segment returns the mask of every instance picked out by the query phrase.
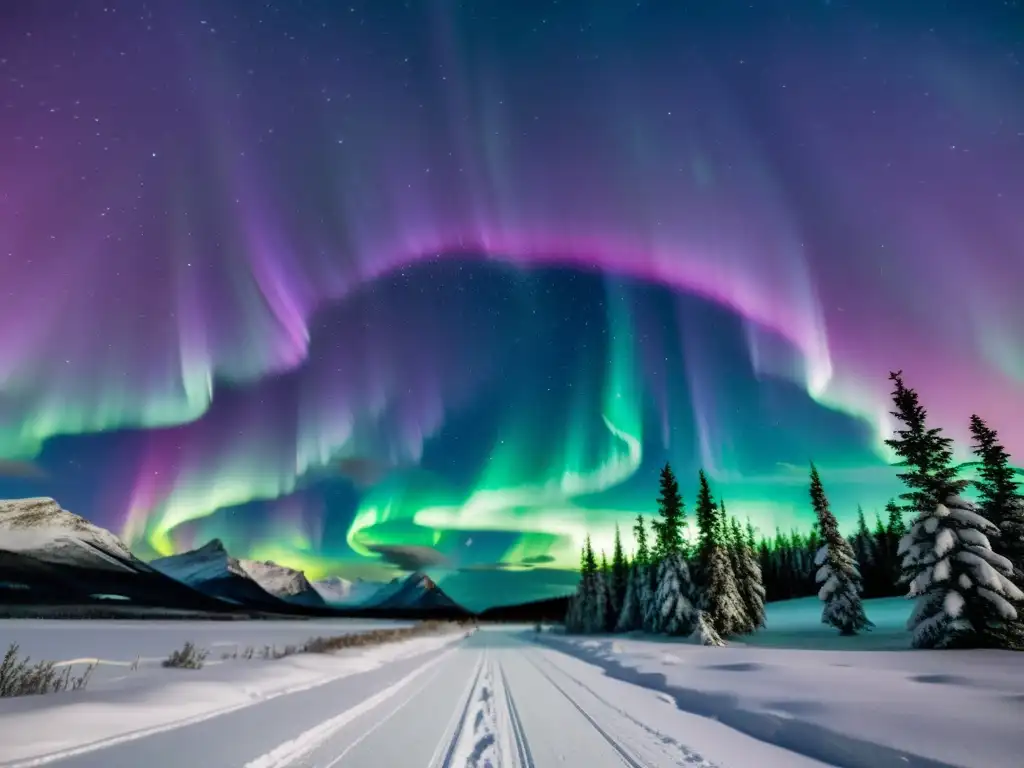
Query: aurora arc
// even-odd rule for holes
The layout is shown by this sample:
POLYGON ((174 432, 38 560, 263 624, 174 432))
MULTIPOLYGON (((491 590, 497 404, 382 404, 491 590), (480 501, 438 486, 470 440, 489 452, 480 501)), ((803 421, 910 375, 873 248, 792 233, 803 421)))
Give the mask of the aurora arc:
POLYGON ((815 458, 846 525, 861 503, 871 514, 897 489, 882 441, 889 430, 887 370, 900 367, 963 450, 968 413, 984 408, 1012 451, 1024 454, 1024 359, 1013 341, 1024 327, 1024 311, 1008 286, 1024 283, 1024 228, 1017 214, 1024 196, 1020 46, 988 15, 963 11, 929 14, 930 38, 918 38, 919 18, 889 9, 800 6, 801 31, 765 11, 724 9, 695 19, 681 9, 597 10, 574 1, 546 11, 505 9, 488 20, 434 7, 273 12, 227 1, 216 7, 157 1, 146 19, 114 21, 90 10, 54 16, 43 28, 26 15, 5 31, 6 73, 21 85, 6 104, 0 184, 0 283, 10 291, 0 310, 7 332, 0 346, 0 459, 37 465, 46 477, 0 477, 5 495, 44 493, 120 532, 140 553, 167 554, 218 534, 237 552, 303 566, 311 573, 385 573, 390 546, 442 552, 451 571, 571 569, 585 531, 607 550, 615 527, 653 510, 657 466, 671 460, 685 482, 704 466, 733 511, 767 532, 805 523, 805 462, 815 458), (972 41, 984 38, 1001 56, 979 56, 972 41), (283 25, 297 49, 271 43, 283 25))

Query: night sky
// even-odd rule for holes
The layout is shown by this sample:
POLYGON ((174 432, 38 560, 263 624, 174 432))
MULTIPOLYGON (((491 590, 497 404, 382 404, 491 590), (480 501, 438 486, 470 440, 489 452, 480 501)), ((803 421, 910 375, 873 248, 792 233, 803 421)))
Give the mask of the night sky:
POLYGON ((871 518, 899 488, 882 442, 890 428, 887 371, 901 367, 935 419, 967 448, 967 417, 976 410, 999 430, 1012 453, 1024 455, 1024 15, 1017 3, 903 0, 671 1, 217 0, 6 0, 0 20, 0 496, 45 496, 121 534, 143 558, 180 551, 219 535, 234 553, 304 567, 309 575, 387 577, 392 569, 428 565, 454 597, 474 606, 565 592, 585 532, 609 550, 614 525, 654 511, 659 465, 671 460, 690 501, 702 466, 730 509, 766 532, 810 524, 806 465, 816 461, 841 523, 850 525, 861 503, 871 518))

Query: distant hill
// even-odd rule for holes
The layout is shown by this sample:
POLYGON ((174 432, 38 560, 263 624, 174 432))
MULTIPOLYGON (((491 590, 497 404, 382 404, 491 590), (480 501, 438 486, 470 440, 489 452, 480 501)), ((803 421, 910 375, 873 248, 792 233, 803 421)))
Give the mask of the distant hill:
POLYGON ((570 595, 552 598, 518 604, 499 606, 487 609, 477 615, 481 621, 509 622, 515 623, 524 622, 532 623, 540 621, 551 622, 562 622, 566 616, 570 595))

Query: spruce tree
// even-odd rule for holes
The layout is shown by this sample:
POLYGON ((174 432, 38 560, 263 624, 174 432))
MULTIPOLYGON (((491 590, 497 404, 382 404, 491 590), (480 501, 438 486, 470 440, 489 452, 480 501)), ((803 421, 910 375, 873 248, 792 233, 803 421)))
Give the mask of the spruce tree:
POLYGON ((623 602, 622 608, 617 619, 615 631, 620 632, 629 632, 642 628, 643 622, 643 614, 640 597, 635 576, 637 567, 635 562, 631 567, 623 602))
POLYGON ((726 644, 714 627, 712 620, 707 613, 703 611, 699 611, 697 617, 695 627, 691 637, 696 642, 704 646, 724 646, 726 644))
POLYGON ((857 512, 857 526, 851 542, 862 581, 864 593, 868 595, 876 595, 878 591, 878 554, 875 549, 873 536, 868 528, 862 506, 858 505, 857 512))
POLYGON ((697 556, 699 580, 699 606, 720 636, 726 637, 741 633, 746 629, 743 603, 738 591, 725 539, 725 528, 723 516, 715 502, 705 473, 701 470, 699 474, 699 489, 696 504, 695 513, 700 529, 697 556))
POLYGON ((817 469, 811 464, 810 495, 823 543, 814 561, 819 566, 816 581, 822 584, 818 597, 823 601, 822 623, 838 628, 841 635, 854 635, 873 626, 864 613, 861 597, 861 579, 853 549, 840 533, 837 521, 830 509, 817 469))
POLYGON ((706 475, 702 468, 699 472, 699 486, 697 498, 695 504, 695 517, 698 528, 696 552, 696 581, 701 585, 706 579, 705 574, 709 566, 716 544, 716 536, 718 528, 717 519, 718 510, 715 504, 706 475))
MULTIPOLYGON (((873 549, 876 557, 875 567, 876 589, 874 595, 879 597, 886 596, 891 596, 892 582, 892 561, 889 554, 888 541, 885 525, 880 516, 876 512, 873 527, 871 532, 873 549)), ((869 594, 866 587, 865 596, 869 594)))
POLYGON ((1009 560, 1014 568, 1017 579, 1024 577, 1024 495, 1017 480, 1017 471, 1011 463, 1009 455, 999 440, 997 432, 991 428, 976 414, 971 419, 971 430, 974 441, 972 449, 978 460, 979 479, 974 483, 979 493, 979 512, 999 529, 999 535, 991 541, 993 551, 1009 560))
POLYGON ((566 632, 573 634, 583 633, 585 629, 585 619, 587 612, 585 583, 587 567, 587 548, 589 541, 589 536, 586 545, 581 548, 580 561, 580 578, 575 592, 570 597, 564 622, 566 632))
POLYGON ((957 469, 953 462, 952 440, 927 424, 927 414, 916 392, 904 384, 901 372, 892 373, 894 414, 900 423, 893 438, 886 441, 899 456, 903 470, 899 476, 908 489, 901 496, 905 509, 917 516, 898 547, 903 559, 903 577, 916 604, 907 624, 913 635, 914 648, 1001 647, 1006 644, 1006 624, 1017 619, 1012 603, 1024 599, 1024 595, 1007 577, 1013 574, 1012 564, 992 551, 988 536, 997 536, 1000 531, 959 496, 968 483, 957 477, 957 469))
POLYGON ((692 603, 692 588, 685 552, 684 532, 686 527, 685 513, 678 483, 670 466, 666 464, 660 474, 660 495, 658 501, 660 519, 655 521, 657 565, 657 589, 653 597, 647 623, 653 630, 671 635, 689 635, 692 631, 696 618, 692 603))
MULTIPOLYGON (((998 529, 998 535, 991 538, 990 543, 993 551, 1007 561, 1013 570, 1011 579, 1018 588, 1024 587, 1024 498, 1016 478, 1017 470, 1010 464, 1010 457, 999 440, 997 432, 991 428, 977 415, 972 415, 970 428, 974 441, 972 449, 978 460, 979 477, 975 482, 979 497, 978 506, 980 513, 998 529)), ((1024 602, 1012 601, 1017 618, 1006 622, 1002 646, 1018 649, 1024 648, 1024 602)))
POLYGON ((660 474, 660 493, 658 499, 658 510, 660 518, 651 522, 655 533, 655 559, 660 560, 670 554, 680 553, 685 557, 687 553, 685 537, 687 525, 683 501, 677 480, 670 465, 666 463, 660 474))
POLYGON ((895 595, 900 594, 900 587, 902 570, 899 552, 899 545, 907 530, 903 518, 903 509, 891 498, 886 505, 887 518, 885 524, 885 555, 887 564, 885 572, 886 579, 887 595, 895 595))
POLYGON ((604 631, 606 626, 605 604, 606 600, 605 579, 595 556, 589 535, 587 536, 581 553, 580 580, 576 592, 570 600, 565 624, 567 632, 576 633, 592 633, 604 631))
POLYGON ((742 621, 735 633, 740 634, 747 634, 753 631, 752 619, 748 616, 746 602, 743 598, 742 574, 743 570, 741 547, 742 547, 742 535, 737 521, 729 515, 726 509, 724 500, 719 500, 720 521, 722 528, 722 538, 728 557, 735 587, 741 601, 742 611, 742 621))
POLYGON ((733 517, 730 521, 732 538, 736 544, 738 559, 736 574, 740 595, 743 601, 747 623, 746 632, 752 632, 765 627, 765 588, 763 582, 761 569, 754 547, 754 532, 751 523, 747 522, 747 537, 745 538, 737 520, 733 517))
POLYGON ((587 540, 589 585, 588 592, 589 611, 587 629, 588 633, 598 633, 606 631, 607 625, 608 601, 607 579, 608 567, 603 551, 601 557, 601 562, 597 561, 588 536, 587 540))
POLYGON ((629 580, 629 566, 623 550, 619 525, 616 522, 612 564, 611 565, 610 601, 611 605, 611 615, 616 623, 622 611, 629 580))
POLYGON ((643 629, 647 606, 651 603, 653 594, 649 575, 650 563, 650 553, 648 549, 646 530, 642 515, 637 515, 633 530, 637 546, 629 571, 627 589, 617 626, 617 631, 625 632, 643 629))

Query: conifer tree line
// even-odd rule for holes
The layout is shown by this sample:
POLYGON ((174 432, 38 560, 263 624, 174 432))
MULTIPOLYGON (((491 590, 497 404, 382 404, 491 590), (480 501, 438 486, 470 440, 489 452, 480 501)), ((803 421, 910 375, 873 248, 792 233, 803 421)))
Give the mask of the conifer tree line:
POLYGON ((896 471, 906 490, 869 524, 863 510, 858 507, 856 527, 847 538, 840 531, 816 467, 810 466, 809 495, 816 522, 808 533, 775 531, 773 537, 759 536, 748 519, 743 525, 714 494, 706 474, 700 470, 693 510, 696 536, 689 536, 687 512, 675 473, 667 463, 661 471, 657 513, 649 522, 638 514, 633 527, 636 549, 627 557, 617 527, 611 562, 594 552, 588 536, 581 555, 581 579, 566 616, 566 631, 587 633, 639 631, 693 637, 710 646, 753 632, 765 626, 765 602, 817 595, 822 603, 822 621, 846 636, 872 629, 863 598, 905 596, 915 601, 908 624, 914 648, 992 647, 1024 650, 1024 500, 1014 467, 996 432, 977 414, 970 419, 974 462, 957 466, 953 461, 952 440, 931 424, 916 392, 905 385, 901 371, 890 374, 896 431, 886 442, 899 458, 896 471), (973 484, 977 499, 973 504, 961 496, 973 484), (966 468, 974 468, 977 477, 972 482, 960 477, 966 468))

